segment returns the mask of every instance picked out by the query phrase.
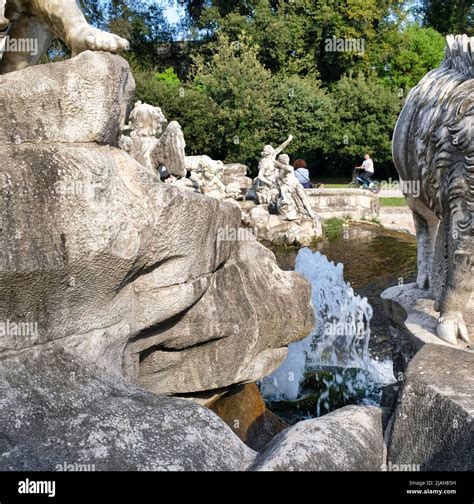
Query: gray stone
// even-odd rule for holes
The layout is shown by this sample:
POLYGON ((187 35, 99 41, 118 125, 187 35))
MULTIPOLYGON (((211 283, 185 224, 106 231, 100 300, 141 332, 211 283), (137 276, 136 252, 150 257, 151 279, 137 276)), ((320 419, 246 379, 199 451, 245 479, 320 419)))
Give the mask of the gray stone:
POLYGON ((406 374, 402 397, 396 415, 389 448, 389 463, 400 466, 402 465, 419 466, 422 471, 474 471, 474 353, 468 352, 445 346, 428 344, 423 347, 410 364, 406 374))
MULTIPOLYGON (((161 184, 155 171, 142 165, 118 148, 100 143, 119 132, 133 84, 126 61, 114 55, 86 52, 77 58, 57 64, 34 67, 3 78, 47 83, 50 102, 73 103, 70 108, 54 105, 55 112, 44 114, 44 96, 36 102, 35 86, 13 86, 7 90, 9 99, 17 92, 28 104, 30 114, 16 113, 18 136, 4 136, 0 144, 2 196, 1 204, 2 230, 0 237, 0 321, 36 325, 37 331, 5 331, 0 338, 0 356, 54 343, 113 376, 125 376, 160 394, 196 393, 258 379, 275 370, 286 356, 286 345, 307 336, 314 323, 309 284, 299 275, 280 271, 274 256, 251 237, 227 236, 223 231, 240 229, 241 214, 238 207, 161 184), (42 137, 32 134, 42 113, 45 133, 42 137), (96 81, 83 93, 77 91, 84 78, 96 81), (115 81, 118 105, 110 104, 115 81), (104 67, 110 73, 97 76, 95 67, 104 67)), ((5 107, 3 124, 10 124, 11 108, 5 107)))
POLYGON ((244 445, 231 430, 212 412, 197 405, 179 399, 162 397, 144 391, 119 378, 112 378, 98 374, 70 355, 51 349, 41 349, 2 359, 0 377, 0 471, 54 471, 66 465, 87 466, 89 470, 106 471, 242 471, 255 459, 255 453, 244 445))
POLYGON ((238 202, 242 212, 242 222, 247 228, 251 229, 254 235, 261 241, 270 242, 277 246, 299 246, 303 247, 310 246, 318 238, 322 237, 322 223, 317 215, 314 219, 308 218, 300 218, 293 221, 285 220, 281 215, 271 214, 268 209, 268 205, 262 205, 256 206, 254 202, 238 202))
POLYGON ((133 96, 135 84, 126 61, 119 57, 113 57, 106 53, 88 51, 75 58, 73 62, 67 61, 27 69, 2 76, 0 80, 0 98, 1 114, 4 126, 0 130, 0 145, 18 145, 28 143, 38 144, 57 143, 87 143, 94 142, 98 144, 117 145, 118 139, 125 122, 130 102, 133 96))
POLYGON ((319 419, 311 420, 299 423, 280 434, 273 440, 268 448, 256 461, 251 470, 262 471, 381 471, 384 463, 384 445, 382 425, 382 412, 380 408, 370 407, 350 406, 342 409, 319 419))
POLYGON ((314 328, 314 317, 305 308, 310 305, 310 291, 305 281, 296 275, 284 273, 277 267, 273 254, 250 237, 248 242, 238 242, 229 260, 205 284, 206 289, 194 285, 195 292, 201 294, 200 299, 177 319, 165 324, 154 334, 134 340, 128 345, 125 353, 126 359, 134 364, 129 369, 129 378, 147 389, 157 393, 172 394, 194 393, 205 390, 212 390, 234 384, 256 381, 269 374, 281 365, 287 356, 287 344, 304 338, 314 328))
POLYGON ((231 184, 237 184, 245 195, 249 189, 251 189, 253 184, 253 180, 248 176, 249 168, 245 165, 237 163, 231 164, 225 164, 224 167, 222 177, 223 183, 227 186, 231 184))

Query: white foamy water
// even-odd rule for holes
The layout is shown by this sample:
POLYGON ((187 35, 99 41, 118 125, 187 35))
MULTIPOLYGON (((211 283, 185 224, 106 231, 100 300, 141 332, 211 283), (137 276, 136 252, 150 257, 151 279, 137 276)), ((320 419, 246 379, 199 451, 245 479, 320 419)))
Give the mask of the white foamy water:
MULTIPOLYGON (((261 382, 261 390, 264 398, 275 401, 299 399, 300 388, 305 372, 313 368, 339 368, 343 370, 353 369, 362 371, 348 381, 344 373, 335 373, 332 381, 326 383, 328 397, 330 386, 345 384, 349 393, 353 392, 352 387, 369 390, 372 384, 386 385, 395 382, 392 363, 388 360, 383 362, 372 359, 369 354, 369 343, 371 334, 370 323, 374 313, 367 299, 356 295, 350 285, 344 281, 344 268, 342 264, 336 265, 319 253, 314 253, 309 249, 301 249, 296 261, 296 271, 309 280, 312 286, 312 300, 317 321, 315 329, 305 340, 290 346, 288 358, 278 370, 261 382)), ((324 391, 319 401, 322 405, 326 399, 324 391)))

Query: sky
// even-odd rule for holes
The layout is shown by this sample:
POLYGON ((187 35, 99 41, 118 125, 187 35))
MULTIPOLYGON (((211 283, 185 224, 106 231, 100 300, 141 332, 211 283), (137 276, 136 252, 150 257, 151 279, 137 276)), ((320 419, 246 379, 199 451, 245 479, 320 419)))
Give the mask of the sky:
POLYGON ((180 19, 180 10, 183 11, 177 7, 168 7, 166 8, 165 8, 164 12, 169 22, 173 24, 177 23, 180 19))

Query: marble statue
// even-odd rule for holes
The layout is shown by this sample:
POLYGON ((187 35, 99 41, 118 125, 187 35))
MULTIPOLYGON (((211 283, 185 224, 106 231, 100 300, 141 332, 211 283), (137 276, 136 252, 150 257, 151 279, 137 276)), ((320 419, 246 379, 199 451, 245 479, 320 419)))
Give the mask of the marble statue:
POLYGON ((238 184, 233 183, 226 186, 222 180, 222 176, 224 168, 224 164, 219 161, 215 161, 203 155, 203 159, 197 170, 193 171, 192 179, 196 181, 202 194, 221 200, 238 200, 241 196, 241 191, 238 184))
POLYGON ((124 39, 116 35, 104 32, 89 25, 80 8, 78 0, 0 0, 0 48, 4 48, 7 41, 7 36, 12 40, 34 41, 35 47, 22 47, 20 51, 4 51, 0 66, 0 73, 6 73, 18 70, 37 63, 46 51, 53 38, 58 38, 64 42, 74 56, 87 50, 100 51, 115 53, 129 48, 129 43, 124 39))
POLYGON ((471 341, 465 320, 474 289, 474 144, 473 140, 474 122, 474 38, 464 36, 448 36, 445 58, 440 67, 427 75, 410 93, 395 130, 393 145, 394 160, 402 180, 420 189, 420 194, 413 192, 405 195, 414 215, 417 230, 418 250, 418 288, 430 290, 436 301, 436 310, 440 312, 437 330, 438 337, 451 344, 457 344, 458 337, 466 342, 471 341))
POLYGON ((293 136, 291 134, 287 141, 275 150, 270 144, 265 146, 261 154, 262 158, 258 168, 259 172, 254 187, 258 204, 275 204, 279 195, 279 190, 277 180, 278 176, 275 164, 277 157, 293 140, 293 136))
POLYGON ((309 217, 315 221, 316 217, 313 211, 308 197, 303 187, 296 177, 288 155, 282 154, 274 164, 279 171, 278 181, 279 191, 279 196, 277 202, 277 208, 280 214, 287 220, 292 221, 309 217))
MULTIPOLYGON (((180 124, 175 121, 170 122, 163 132, 167 120, 160 108, 137 101, 130 115, 129 124, 125 129, 131 131, 130 136, 122 135, 119 141, 120 148, 129 154, 141 164, 154 171, 158 170, 159 175, 169 185, 193 192, 199 192, 218 199, 239 200, 242 196, 242 190, 239 182, 242 177, 224 181, 226 167, 223 162, 214 160, 206 155, 186 156, 186 143, 180 124)), ((234 174, 235 168, 231 164, 229 171, 234 174)))
POLYGON ((163 125, 168 122, 161 109, 138 101, 130 115, 130 120, 128 128, 131 132, 130 137, 122 136, 119 144, 121 148, 127 152, 139 162, 150 169, 158 170, 161 175, 183 178, 187 175, 185 160, 185 142, 181 127, 176 121, 171 121, 163 134, 163 125))

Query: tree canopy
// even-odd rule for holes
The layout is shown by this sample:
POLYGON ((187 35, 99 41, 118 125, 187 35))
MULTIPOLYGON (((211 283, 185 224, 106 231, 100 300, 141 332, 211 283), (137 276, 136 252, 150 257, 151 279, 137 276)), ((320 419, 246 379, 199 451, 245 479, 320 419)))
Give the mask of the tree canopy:
POLYGON ((397 115, 409 90, 429 71, 439 65, 444 53, 445 33, 473 33, 473 4, 467 0, 184 0, 175 1, 103 0, 83 1, 86 14, 94 25, 115 32, 131 40, 131 50, 127 57, 133 68, 137 82, 137 98, 161 107, 169 119, 182 122, 189 154, 204 153, 231 162, 245 162, 255 169, 260 151, 265 143, 278 143, 291 133, 296 137, 288 152, 294 156, 304 157, 323 174, 348 174, 366 151, 372 152, 379 168, 389 173, 392 169, 390 142, 397 115), (185 14, 179 25, 170 25, 163 10, 169 4, 180 5, 185 14))

